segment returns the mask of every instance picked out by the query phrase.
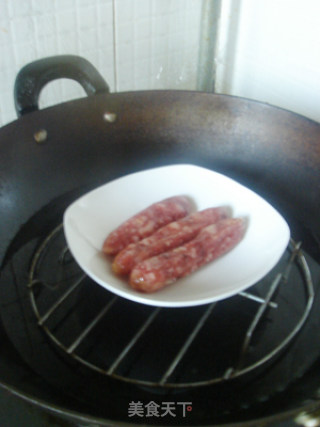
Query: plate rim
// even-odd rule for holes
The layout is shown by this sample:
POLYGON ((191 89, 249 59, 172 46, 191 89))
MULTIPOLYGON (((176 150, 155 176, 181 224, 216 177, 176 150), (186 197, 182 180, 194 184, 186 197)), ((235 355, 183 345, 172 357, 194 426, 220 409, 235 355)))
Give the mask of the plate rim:
MULTIPOLYGON (((153 167, 130 173, 111 180, 85 193, 72 202, 65 210, 63 216, 63 227, 64 233, 68 247, 72 255, 79 266, 92 280, 110 292, 131 301, 147 305, 171 308, 188 307, 209 304, 235 296, 236 294, 255 285, 273 269, 280 260, 288 245, 290 238, 290 229, 286 220, 270 203, 257 193, 234 179, 220 172, 191 163, 178 163, 153 167), (130 289, 128 284, 128 291, 123 290, 101 279, 85 265, 79 262, 77 255, 74 252, 72 245, 70 244, 67 224, 70 213, 83 199, 93 195, 95 193, 124 180, 130 179, 130 177, 151 173, 166 169, 174 169, 185 168, 192 168, 216 175, 232 184, 239 186, 252 195, 257 198, 276 214, 282 222, 283 228, 286 235, 284 239, 286 243, 280 255, 271 267, 267 267, 253 283, 243 285, 235 291, 230 291, 210 297, 205 297, 194 299, 190 299, 187 301, 171 301, 158 299, 153 297, 158 295, 158 292, 147 294, 140 293, 130 289)), ((184 279, 180 279, 176 282, 180 282, 184 279)), ((175 287, 175 283, 171 285, 175 287)))

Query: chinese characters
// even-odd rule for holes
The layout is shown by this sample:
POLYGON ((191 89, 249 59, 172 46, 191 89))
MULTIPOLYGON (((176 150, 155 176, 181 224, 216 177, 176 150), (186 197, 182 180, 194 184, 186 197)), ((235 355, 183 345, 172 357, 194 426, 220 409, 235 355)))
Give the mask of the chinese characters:
POLYGON ((174 417, 179 416, 186 417, 188 412, 192 411, 192 402, 178 402, 166 401, 159 403, 154 402, 156 401, 151 401, 145 404, 140 401, 130 401, 128 409, 128 417, 160 417, 169 416, 174 417))

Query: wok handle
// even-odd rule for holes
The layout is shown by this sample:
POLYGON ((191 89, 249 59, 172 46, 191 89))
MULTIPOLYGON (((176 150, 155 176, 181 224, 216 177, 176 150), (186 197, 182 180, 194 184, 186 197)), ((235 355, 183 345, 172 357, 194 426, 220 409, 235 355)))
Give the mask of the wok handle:
POLYGON ((38 101, 40 93, 44 86, 51 81, 61 78, 67 78, 75 80, 83 87, 88 96, 109 92, 109 88, 104 79, 92 64, 82 57, 71 55, 60 55, 41 59, 28 64, 21 69, 16 78, 14 88, 14 98, 17 115, 20 116, 39 109, 38 101))

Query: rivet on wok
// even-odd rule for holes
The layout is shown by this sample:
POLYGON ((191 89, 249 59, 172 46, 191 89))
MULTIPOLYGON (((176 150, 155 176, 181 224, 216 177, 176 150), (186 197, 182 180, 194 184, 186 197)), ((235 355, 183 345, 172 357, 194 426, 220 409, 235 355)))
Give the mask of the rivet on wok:
POLYGON ((295 420, 296 424, 301 425, 305 427, 316 427, 320 426, 320 412, 319 410, 311 413, 303 412, 296 417, 295 420))
POLYGON ((117 115, 115 113, 107 112, 103 115, 104 120, 110 123, 112 123, 116 121, 117 117, 117 115))
POLYGON ((47 138, 47 131, 44 129, 42 129, 34 133, 34 138, 37 143, 43 143, 47 138))

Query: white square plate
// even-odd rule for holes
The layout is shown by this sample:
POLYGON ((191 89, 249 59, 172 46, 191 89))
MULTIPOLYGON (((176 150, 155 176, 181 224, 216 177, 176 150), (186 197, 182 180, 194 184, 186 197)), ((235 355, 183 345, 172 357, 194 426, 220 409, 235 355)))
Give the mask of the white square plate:
POLYGON ((173 307, 193 306, 220 300, 238 293, 256 283, 274 267, 286 249, 290 236, 290 230, 285 220, 273 207, 257 194, 226 176, 198 166, 185 164, 166 166, 131 174, 108 183, 84 195, 69 206, 64 215, 64 230, 68 246, 77 263, 93 280, 110 291, 133 301, 150 305, 173 307), (104 240, 109 233, 127 219, 153 203, 174 195, 186 195, 192 199, 197 210, 223 205, 231 208, 233 217, 241 216, 247 218, 247 228, 244 238, 232 251, 187 277, 157 292, 149 294, 140 293, 130 288, 125 279, 118 277, 112 272, 110 259, 103 255, 101 251, 104 240))

